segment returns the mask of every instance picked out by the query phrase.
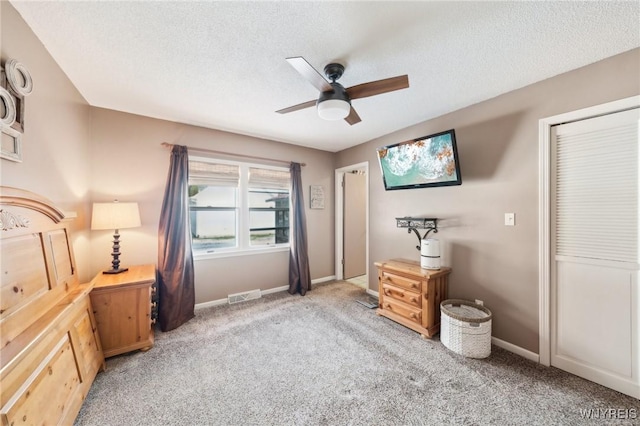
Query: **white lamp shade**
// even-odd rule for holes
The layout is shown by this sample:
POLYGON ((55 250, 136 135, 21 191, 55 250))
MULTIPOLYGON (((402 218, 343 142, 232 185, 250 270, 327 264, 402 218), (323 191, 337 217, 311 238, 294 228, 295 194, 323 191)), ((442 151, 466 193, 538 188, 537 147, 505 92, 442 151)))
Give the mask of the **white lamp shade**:
POLYGON ((327 120, 338 120, 346 118, 349 115, 351 106, 347 101, 340 99, 329 99, 318 103, 317 108, 318 113, 321 118, 327 120))
POLYGON ((110 230, 138 227, 141 226, 138 203, 131 203, 114 202, 110 203, 94 203, 93 207, 91 229, 96 230, 101 230, 112 229, 110 230))

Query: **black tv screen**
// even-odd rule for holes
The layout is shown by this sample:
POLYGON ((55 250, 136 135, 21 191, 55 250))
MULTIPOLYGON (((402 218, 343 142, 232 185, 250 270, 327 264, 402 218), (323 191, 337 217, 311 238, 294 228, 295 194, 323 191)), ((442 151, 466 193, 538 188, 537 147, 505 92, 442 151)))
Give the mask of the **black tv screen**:
POLYGON ((452 129, 445 131, 408 141, 382 147, 377 149, 378 157, 386 190, 406 189, 443 186, 462 185, 456 142, 455 133, 452 129))

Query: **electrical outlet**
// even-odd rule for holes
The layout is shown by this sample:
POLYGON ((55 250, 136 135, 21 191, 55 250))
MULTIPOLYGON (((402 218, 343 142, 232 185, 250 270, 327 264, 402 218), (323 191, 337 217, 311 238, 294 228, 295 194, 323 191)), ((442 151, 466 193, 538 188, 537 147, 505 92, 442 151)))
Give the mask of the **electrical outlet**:
POLYGON ((505 213, 504 222, 505 226, 515 226, 515 213, 505 213))

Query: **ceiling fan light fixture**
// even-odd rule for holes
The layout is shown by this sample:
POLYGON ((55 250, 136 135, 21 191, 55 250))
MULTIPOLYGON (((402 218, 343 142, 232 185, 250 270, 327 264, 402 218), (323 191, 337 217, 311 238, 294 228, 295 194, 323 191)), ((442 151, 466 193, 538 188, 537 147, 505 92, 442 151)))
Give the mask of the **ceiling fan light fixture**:
POLYGON ((341 99, 328 99, 317 104, 317 110, 320 117, 325 120, 340 120, 345 118, 349 115, 351 107, 350 103, 348 101, 341 99))
POLYGON ((320 117, 325 120, 340 120, 345 118, 349 115, 351 108, 349 98, 344 88, 338 83, 334 81, 331 85, 333 90, 327 91, 321 93, 317 102, 317 110, 320 117))

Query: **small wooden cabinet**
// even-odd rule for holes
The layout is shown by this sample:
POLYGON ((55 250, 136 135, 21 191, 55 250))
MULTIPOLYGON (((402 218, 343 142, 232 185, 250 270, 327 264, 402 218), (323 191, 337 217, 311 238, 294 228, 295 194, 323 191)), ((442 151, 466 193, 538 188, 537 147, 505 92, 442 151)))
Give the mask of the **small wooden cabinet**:
POLYGON ((387 261, 374 263, 378 268, 379 290, 379 307, 376 312, 379 315, 386 317, 420 333, 423 337, 430 338, 440 331, 440 303, 447 298, 448 277, 451 271, 447 266, 437 270, 422 269, 418 261, 399 259, 393 259, 387 261))
POLYGON ((153 346, 154 340, 153 324, 155 320, 154 312, 156 288, 156 271, 154 265, 130 266, 128 271, 117 274, 98 274, 93 281, 94 287, 90 295, 105 358, 139 349, 148 350, 153 346))

